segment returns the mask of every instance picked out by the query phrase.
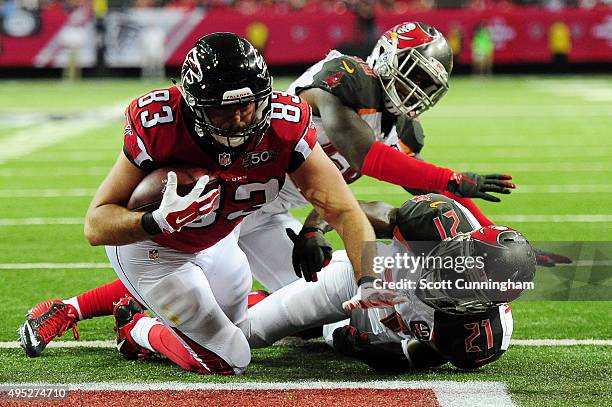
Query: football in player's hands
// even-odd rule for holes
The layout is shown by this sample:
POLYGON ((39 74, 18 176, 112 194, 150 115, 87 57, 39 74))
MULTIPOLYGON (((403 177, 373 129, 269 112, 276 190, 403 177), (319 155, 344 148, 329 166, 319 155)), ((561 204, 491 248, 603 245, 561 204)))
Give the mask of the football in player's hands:
POLYGON ((217 176, 210 171, 203 168, 188 166, 173 166, 171 167, 162 167, 146 175, 134 190, 127 205, 127 209, 135 211, 151 212, 158 208, 161 202, 167 179, 168 172, 172 171, 176 173, 177 179, 177 193, 182 196, 187 195, 194 187, 199 179, 204 175, 208 175, 210 179, 206 186, 202 195, 219 186, 219 181, 217 176))

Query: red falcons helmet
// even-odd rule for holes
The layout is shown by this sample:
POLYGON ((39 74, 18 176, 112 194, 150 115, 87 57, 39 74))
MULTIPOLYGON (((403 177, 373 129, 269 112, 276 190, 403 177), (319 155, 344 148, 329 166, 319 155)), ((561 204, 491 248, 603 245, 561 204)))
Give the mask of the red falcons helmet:
POLYGON ((415 293, 420 300, 433 308, 446 313, 461 314, 483 312, 492 306, 512 301, 521 295, 527 282, 531 283, 534 277, 536 263, 534 251, 527 239, 519 232, 503 226, 486 226, 470 233, 461 234, 443 241, 430 252, 422 269, 420 279, 427 284, 427 289, 420 286, 415 293), (439 282, 447 282, 446 286, 440 285, 439 282))
POLYGON ((367 60, 368 64, 378 75, 383 87, 385 106, 388 111, 396 115, 402 114, 415 117, 436 104, 448 90, 448 78, 451 72, 453 63, 452 51, 443 35, 436 29, 420 22, 405 22, 394 27, 382 35, 367 60))

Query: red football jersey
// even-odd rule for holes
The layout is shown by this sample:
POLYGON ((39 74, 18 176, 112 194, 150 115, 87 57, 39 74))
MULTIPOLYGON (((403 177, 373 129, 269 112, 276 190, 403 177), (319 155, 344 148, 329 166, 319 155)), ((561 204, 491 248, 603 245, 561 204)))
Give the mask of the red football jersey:
POLYGON ((130 161, 146 172, 168 165, 189 164, 214 172, 219 178, 220 197, 218 205, 211 217, 187 225, 174 234, 155 236, 152 240, 164 246, 178 250, 193 253, 208 248, 229 234, 243 218, 277 197, 287 174, 297 169, 309 155, 317 140, 316 130, 311 121, 311 113, 309 105, 299 97, 273 91, 271 106, 272 110, 271 124, 258 145, 232 161, 230 155, 215 152, 187 125, 181 109, 182 99, 180 91, 175 87, 152 91, 132 101, 126 110, 127 123, 124 133, 124 152, 130 161))

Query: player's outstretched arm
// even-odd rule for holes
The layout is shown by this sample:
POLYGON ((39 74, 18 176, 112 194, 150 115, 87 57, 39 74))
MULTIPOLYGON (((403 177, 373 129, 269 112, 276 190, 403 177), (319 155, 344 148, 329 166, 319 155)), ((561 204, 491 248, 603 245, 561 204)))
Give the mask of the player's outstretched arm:
POLYGON ((489 194, 490 192, 508 194, 514 185, 508 182, 512 177, 502 174, 482 176, 474 173, 457 173, 452 170, 416 159, 376 140, 372 129, 352 108, 343 104, 339 98, 323 90, 314 88, 299 93, 310 104, 314 112, 320 116, 327 135, 337 151, 347 159, 352 168, 374 178, 410 189, 437 193, 449 191, 461 197, 483 199, 498 202, 499 198, 489 194))
POLYGON ((364 253, 362 249, 363 242, 371 242, 375 240, 375 234, 365 215, 343 179, 338 169, 325 154, 317 143, 304 163, 290 175, 307 200, 311 202, 316 210, 326 222, 336 230, 344 242, 345 248, 353 266, 356 281, 365 275, 375 277, 372 267, 365 266, 362 270, 362 262, 372 265, 374 253, 364 253))

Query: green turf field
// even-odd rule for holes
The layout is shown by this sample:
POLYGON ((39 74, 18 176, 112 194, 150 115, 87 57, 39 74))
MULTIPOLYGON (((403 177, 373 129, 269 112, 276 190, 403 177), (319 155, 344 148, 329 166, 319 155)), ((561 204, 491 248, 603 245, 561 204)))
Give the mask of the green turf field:
MULTIPOLYGON (((9 382, 181 381, 191 382, 323 380, 351 381, 374 380, 480 380, 504 382, 518 405, 612 405, 612 345, 549 346, 513 345, 501 360, 476 372, 466 373, 447 367, 438 370, 399 375, 382 375, 334 354, 321 343, 286 345, 255 351, 249 373, 239 378, 206 377, 185 373, 168 362, 126 362, 112 348, 78 348, 47 349, 41 358, 29 359, 15 346, 16 331, 29 307, 44 299, 69 297, 114 279, 111 268, 73 268, 75 263, 106 263, 104 250, 88 246, 83 236, 81 223, 91 196, 120 151, 122 140, 121 106, 155 86, 167 85, 128 81, 97 81, 69 84, 52 81, 6 81, 0 99, 0 287, 2 325, 0 332, 0 383, 9 382)), ((497 222, 518 228, 532 241, 607 241, 612 233, 612 138, 612 77, 513 77, 489 79, 453 78, 449 94, 432 110, 423 115, 422 122, 427 134, 423 157, 432 162, 460 170, 512 173, 519 189, 500 204, 482 203, 481 208, 497 222)), ((518 301, 512 305, 515 323, 513 339, 612 339, 612 305, 604 301, 518 301)), ((384 200, 398 206, 409 196, 400 188, 363 178, 351 187, 361 200, 384 200)), ((79 323, 82 341, 112 340, 112 319, 101 318, 79 323)), ((289 81, 277 80, 274 87, 282 90, 289 81)), ((303 219, 308 209, 295 210, 295 215, 303 219)))

